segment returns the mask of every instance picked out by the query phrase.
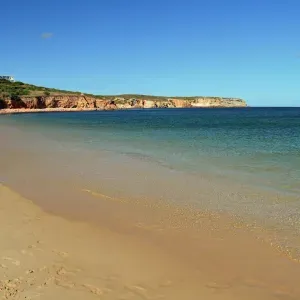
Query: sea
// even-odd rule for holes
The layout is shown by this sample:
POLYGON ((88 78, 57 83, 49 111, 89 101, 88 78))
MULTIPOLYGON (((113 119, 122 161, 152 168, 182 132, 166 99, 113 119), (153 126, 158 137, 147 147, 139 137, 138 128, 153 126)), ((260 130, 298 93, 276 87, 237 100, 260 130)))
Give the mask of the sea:
MULTIPOLYGON (((66 158, 62 163, 57 163, 55 169, 60 169, 62 165, 69 170, 67 178, 74 174, 79 174, 87 189, 119 197, 143 198, 175 201, 176 203, 205 210, 217 211, 251 220, 252 224, 263 224, 263 226, 275 227, 290 233, 296 238, 300 231, 300 108, 233 108, 140 109, 105 111, 36 113, 6 115, 0 116, 0 127, 10 126, 21 132, 23 137, 29 134, 36 134, 35 143, 21 143, 17 146, 23 151, 37 151, 43 160, 43 152, 48 159, 55 152, 66 158), (39 141, 44 141, 43 147, 39 141)), ((0 175, 5 178, 6 174, 0 171, 0 175)))

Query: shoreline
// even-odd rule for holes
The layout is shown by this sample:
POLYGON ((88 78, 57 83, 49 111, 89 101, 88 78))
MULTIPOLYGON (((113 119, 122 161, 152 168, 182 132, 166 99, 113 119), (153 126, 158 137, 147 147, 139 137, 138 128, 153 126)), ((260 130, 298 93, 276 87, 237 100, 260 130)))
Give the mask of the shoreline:
POLYGON ((221 109, 219 108, 226 109, 237 109, 250 108, 248 107, 217 107, 212 106, 210 107, 172 107, 166 108, 154 107, 144 108, 146 107, 117 108, 51 108, 35 109, 37 108, 32 109, 28 108, 10 109, 0 109, 0 115, 18 114, 39 113, 63 112, 77 112, 98 111, 115 111, 140 109, 144 110, 151 109, 201 109, 217 109, 215 108, 221 109))
POLYGON ((12 114, 31 113, 41 113, 60 112, 72 112, 91 111, 96 111, 101 110, 103 109, 95 108, 54 108, 36 109, 20 108, 22 109, 0 109, 0 115, 3 114, 12 114))

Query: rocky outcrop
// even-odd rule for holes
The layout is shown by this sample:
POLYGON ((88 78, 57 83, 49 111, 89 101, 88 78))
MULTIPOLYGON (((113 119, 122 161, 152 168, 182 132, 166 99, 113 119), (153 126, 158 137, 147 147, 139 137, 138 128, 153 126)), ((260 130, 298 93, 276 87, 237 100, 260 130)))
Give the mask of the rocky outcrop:
POLYGON ((245 100, 244 102, 243 100, 236 98, 214 98, 206 97, 202 97, 194 100, 191 104, 192 107, 242 107, 246 106, 245 100))
POLYGON ((190 97, 186 98, 175 97, 171 98, 165 97, 157 97, 149 96, 149 99, 145 96, 138 97, 134 98, 130 97, 112 96, 93 97, 89 96, 75 94, 60 94, 62 95, 38 96, 33 97, 29 96, 21 96, 16 99, 2 99, 1 102, 0 108, 13 109, 56 109, 60 108, 65 109, 94 109, 109 110, 120 109, 143 108, 176 108, 199 107, 246 107, 247 105, 245 101, 241 99, 235 98, 205 97, 190 97))
POLYGON ((5 99, 3 100, 2 100, 4 104, 2 104, 6 107, 4 108, 10 109, 14 109, 27 108, 27 106, 25 102, 24 102, 20 99, 5 99))
POLYGON ((27 108, 31 109, 54 108, 96 108, 96 99, 89 97, 73 95, 58 95, 56 96, 45 96, 29 97, 23 96, 25 97, 20 97, 21 101, 25 104, 27 108))
POLYGON ((172 98, 168 99, 173 105, 175 107, 179 107, 183 108, 190 107, 204 107, 202 108, 209 107, 246 107, 247 105, 245 101, 241 99, 236 98, 232 98, 210 97, 196 97, 194 98, 184 99, 172 98))

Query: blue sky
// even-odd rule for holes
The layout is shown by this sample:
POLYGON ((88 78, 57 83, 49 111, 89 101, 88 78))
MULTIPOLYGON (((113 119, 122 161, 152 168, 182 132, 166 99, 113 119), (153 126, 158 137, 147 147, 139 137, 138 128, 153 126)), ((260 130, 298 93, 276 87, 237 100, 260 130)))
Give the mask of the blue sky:
POLYGON ((300 0, 183 0, 19 0, 1 1, 0 54, 0 73, 15 76, 17 80, 52 87, 101 94, 137 93, 161 95, 208 95, 242 97, 252 106, 300 106, 300 0))

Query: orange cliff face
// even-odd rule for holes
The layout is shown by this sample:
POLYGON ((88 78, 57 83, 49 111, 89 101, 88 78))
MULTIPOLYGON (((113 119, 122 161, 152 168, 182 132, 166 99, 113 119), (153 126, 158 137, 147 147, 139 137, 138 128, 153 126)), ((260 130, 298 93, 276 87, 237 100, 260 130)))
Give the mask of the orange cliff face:
POLYGON ((241 99, 235 98, 207 97, 191 97, 186 99, 180 98, 155 97, 155 99, 150 95, 148 100, 146 96, 142 96, 141 99, 137 98, 119 97, 104 96, 100 98, 82 95, 63 94, 65 95, 35 96, 21 96, 17 99, 3 99, 0 108, 5 109, 86 109, 95 109, 108 110, 119 109, 142 108, 175 108, 198 107, 246 107, 247 105, 245 101, 241 99))

